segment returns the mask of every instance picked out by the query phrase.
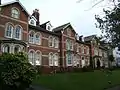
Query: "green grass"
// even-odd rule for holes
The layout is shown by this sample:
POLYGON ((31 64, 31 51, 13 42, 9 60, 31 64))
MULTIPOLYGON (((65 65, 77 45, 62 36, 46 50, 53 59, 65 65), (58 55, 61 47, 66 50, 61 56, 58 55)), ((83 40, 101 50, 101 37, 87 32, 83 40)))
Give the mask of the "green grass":
POLYGON ((117 71, 112 71, 112 75, 108 77, 107 78, 106 73, 99 71, 92 72, 80 73, 67 73, 63 74, 49 75, 41 75, 35 79, 33 83, 36 84, 40 84, 40 85, 50 89, 53 90, 102 90, 106 87, 109 87, 110 86, 107 81, 110 80, 112 81, 112 85, 120 84, 120 71, 116 70, 117 71))

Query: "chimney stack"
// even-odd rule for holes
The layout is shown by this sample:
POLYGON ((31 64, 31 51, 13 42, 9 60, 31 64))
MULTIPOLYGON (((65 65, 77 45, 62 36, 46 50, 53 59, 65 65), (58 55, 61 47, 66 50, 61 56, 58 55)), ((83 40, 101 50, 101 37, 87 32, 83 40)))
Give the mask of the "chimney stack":
POLYGON ((40 10, 37 9, 33 10, 33 12, 32 16, 34 16, 37 20, 36 25, 40 25, 39 18, 39 14, 40 16, 39 11, 40 10))

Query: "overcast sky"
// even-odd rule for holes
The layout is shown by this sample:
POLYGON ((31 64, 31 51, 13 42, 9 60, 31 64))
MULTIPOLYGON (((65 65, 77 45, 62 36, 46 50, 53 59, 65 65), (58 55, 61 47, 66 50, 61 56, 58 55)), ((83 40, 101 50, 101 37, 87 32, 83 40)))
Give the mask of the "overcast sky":
MULTIPOLYGON (((95 26, 95 22, 94 15, 97 14, 101 14, 103 7, 101 6, 104 6, 104 3, 102 3, 91 9, 90 8, 97 2, 91 2, 94 0, 85 0, 80 3, 77 3, 77 0, 19 0, 22 4, 27 10, 31 15, 32 13, 35 8, 39 9, 40 15, 40 22, 41 24, 47 21, 51 21, 51 24, 55 27, 56 27, 63 24, 70 22, 73 27, 78 34, 81 35, 87 36, 90 35, 95 34, 100 35, 100 31, 98 28, 97 30, 95 26), (89 9, 91 10, 88 10, 89 9)), ((5 2, 14 1, 14 0, 2 0, 2 4, 3 2, 4 1, 4 4, 5 2)))

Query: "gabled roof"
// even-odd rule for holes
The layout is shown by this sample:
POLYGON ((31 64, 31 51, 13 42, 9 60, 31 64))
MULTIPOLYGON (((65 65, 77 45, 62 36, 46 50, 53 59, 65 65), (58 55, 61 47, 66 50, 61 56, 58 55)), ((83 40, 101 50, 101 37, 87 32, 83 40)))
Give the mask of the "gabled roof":
MULTIPOLYGON (((54 32, 58 32, 68 27, 69 26, 71 26, 72 27, 70 23, 66 23, 66 24, 59 26, 53 29, 54 32)), ((74 29, 73 31, 75 32, 74 29)))
POLYGON ((21 4, 19 0, 15 0, 15 1, 8 2, 0 5, 2 7, 16 3, 18 3, 24 10, 29 17, 30 15, 23 5, 21 4))
POLYGON ((96 35, 92 35, 84 37, 84 40, 85 42, 90 41, 96 38, 96 35))

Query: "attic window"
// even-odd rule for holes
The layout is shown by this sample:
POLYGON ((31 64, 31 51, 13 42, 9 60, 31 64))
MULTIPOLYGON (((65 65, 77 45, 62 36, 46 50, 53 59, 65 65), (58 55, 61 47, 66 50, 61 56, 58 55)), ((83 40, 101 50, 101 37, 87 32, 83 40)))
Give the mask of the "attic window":
POLYGON ((71 32, 70 28, 67 28, 67 35, 70 36, 71 36, 71 32))
POLYGON ((18 9, 16 8, 12 8, 11 13, 11 17, 18 19, 20 15, 20 13, 18 9))
POLYGON ((33 19, 32 21, 31 19, 30 24, 33 25, 35 24, 33 19))

